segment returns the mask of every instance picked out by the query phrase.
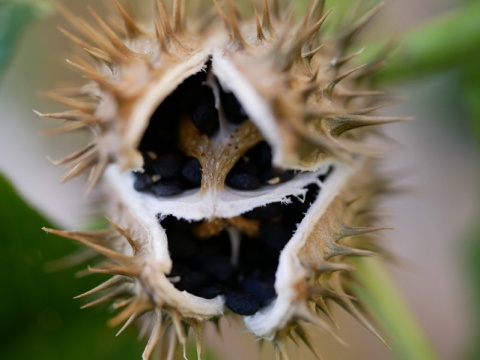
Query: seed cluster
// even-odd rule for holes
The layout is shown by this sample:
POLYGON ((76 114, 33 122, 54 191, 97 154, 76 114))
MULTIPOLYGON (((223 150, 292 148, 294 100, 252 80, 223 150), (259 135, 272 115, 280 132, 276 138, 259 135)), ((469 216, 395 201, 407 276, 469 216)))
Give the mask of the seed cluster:
POLYGON ((270 146, 264 140, 257 145, 245 153, 245 154, 235 165, 230 172, 226 179, 226 184, 233 188, 241 190, 255 190, 265 185, 273 185, 290 180, 294 177, 296 171, 290 170, 284 170, 272 166, 272 151, 270 146))
POLYGON ((276 295, 274 287, 276 269, 278 268, 279 255, 292 236, 303 216, 318 195, 318 186, 310 185, 303 201, 295 197, 289 197, 290 204, 275 202, 242 214, 242 218, 255 221, 257 225, 256 233, 248 235, 235 227, 226 227, 214 236, 203 238, 197 235, 196 230, 203 222, 189 222, 169 216, 159 220, 166 231, 169 249, 173 263, 173 269, 168 276, 176 288, 204 298, 210 299, 224 294, 226 304, 233 312, 243 315, 251 315, 274 299, 276 295), (241 241, 236 251, 231 237, 232 231, 236 233, 241 241))
MULTIPOLYGON (((212 137, 218 136, 220 128, 220 111, 228 122, 228 127, 235 127, 248 120, 247 114, 233 93, 224 91, 216 78, 212 76, 209 80, 209 66, 206 72, 197 73, 185 80, 170 96, 165 99, 152 116, 150 122, 139 147, 144 159, 143 171, 134 173, 135 178, 134 186, 137 191, 151 193, 156 196, 171 196, 179 194, 186 190, 201 187, 202 169, 200 162, 194 157, 189 157, 178 148, 179 119, 186 117, 191 120, 201 135, 212 137), (214 92, 209 82, 215 82, 215 88, 219 90, 220 110, 216 106, 214 92)), ((226 179, 226 185, 237 190, 255 190, 263 186, 272 185, 292 179, 295 175, 295 171, 280 169, 272 166, 272 149, 266 142, 262 141, 244 154, 232 169, 226 179)))

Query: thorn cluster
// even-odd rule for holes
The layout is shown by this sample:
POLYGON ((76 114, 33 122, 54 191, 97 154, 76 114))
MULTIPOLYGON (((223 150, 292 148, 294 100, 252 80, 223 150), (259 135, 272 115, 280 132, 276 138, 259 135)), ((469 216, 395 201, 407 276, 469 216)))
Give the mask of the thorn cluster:
POLYGON ((336 324, 329 304, 337 303, 374 334, 380 337, 356 305, 350 291, 351 257, 376 255, 380 250, 370 233, 385 229, 376 225, 375 199, 387 191, 385 180, 377 174, 374 149, 366 142, 377 126, 409 119, 374 114, 385 105, 385 94, 372 87, 371 74, 383 66, 383 58, 367 64, 356 63, 364 48, 357 45, 358 36, 384 4, 379 4, 358 20, 330 34, 323 30, 332 15, 322 0, 311 0, 302 18, 295 17, 294 6, 284 10, 277 0, 254 1, 249 12, 232 0, 214 0, 208 12, 203 1, 187 6, 184 0, 154 0, 154 13, 149 24, 136 21, 118 0, 113 0, 122 26, 107 20, 90 7, 91 23, 62 8, 74 31, 59 29, 84 52, 66 61, 88 80, 80 86, 46 94, 71 109, 64 112, 36 113, 42 117, 63 121, 60 127, 46 131, 52 135, 92 129, 93 139, 85 147, 51 163, 68 167, 62 182, 88 172, 87 192, 103 179, 111 228, 99 232, 46 230, 50 233, 71 239, 88 246, 105 259, 89 271, 113 275, 109 280, 77 297, 99 296, 83 307, 111 301, 119 312, 109 323, 114 326, 124 323, 119 333, 146 313, 142 331, 151 333, 142 359, 150 359, 158 344, 165 343, 169 360, 174 356, 177 341, 182 345, 184 358, 188 331, 194 329, 200 360, 202 327, 206 321, 216 322, 228 309, 228 289, 211 299, 178 289, 183 275, 177 275, 173 241, 195 242, 196 255, 208 253, 203 241, 225 232, 231 241, 233 284, 220 285, 244 292, 234 299, 241 309, 255 294, 241 287, 246 274, 258 277, 263 268, 242 270, 242 248, 248 241, 269 243, 269 234, 261 229, 273 229, 285 234, 284 222, 300 218, 287 229, 288 241, 275 249, 273 278, 267 285, 274 288, 275 298, 243 318, 248 329, 257 336, 273 342, 277 359, 287 359, 286 341, 302 342, 320 359, 320 354, 303 325, 309 323, 335 336, 331 323, 336 324), (191 181, 185 189, 163 171, 171 165, 157 163, 165 158, 182 161, 174 175, 191 181), (168 217, 176 219, 171 231, 178 232, 175 239, 161 222, 168 217), (262 187, 259 180, 266 171, 268 175, 262 187), (163 158, 148 146, 164 151, 163 158), (267 160, 252 159, 252 152, 267 160), (252 149, 265 145, 257 154, 252 149))

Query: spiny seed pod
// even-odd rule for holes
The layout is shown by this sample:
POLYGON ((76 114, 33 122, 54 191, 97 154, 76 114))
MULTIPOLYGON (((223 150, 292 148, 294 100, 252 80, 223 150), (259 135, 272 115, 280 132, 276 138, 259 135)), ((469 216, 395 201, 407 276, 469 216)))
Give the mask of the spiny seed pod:
POLYGON ((276 1, 270 10, 268 0, 263 1, 261 18, 255 8, 242 12, 232 0, 214 1, 212 9, 197 1, 197 11, 189 14, 181 1, 173 1, 171 10, 160 0, 155 1, 152 23, 137 23, 118 1, 114 0, 120 18, 109 24, 91 8, 94 25, 64 10, 77 33, 61 30, 92 59, 81 57, 69 62, 89 79, 84 86, 52 95, 72 110, 39 115, 67 121, 54 133, 93 129, 92 142, 56 163, 70 167, 64 181, 88 171, 88 190, 101 180, 111 228, 100 232, 45 230, 81 242, 107 258, 90 271, 114 275, 111 279, 82 295, 104 294, 90 304, 113 300, 115 308, 123 308, 110 323, 129 325, 146 312, 148 320, 142 323, 152 332, 142 358, 148 359, 167 330, 185 347, 187 330, 192 327, 197 334, 199 359, 202 324, 228 314, 242 316, 247 329, 258 337, 273 341, 278 358, 286 357, 285 342, 288 337, 299 338, 318 354, 301 324, 307 321, 331 333, 329 303, 338 303, 374 333, 373 329, 351 300, 349 285, 350 257, 371 255, 379 249, 367 234, 382 228, 375 226, 374 202, 386 189, 385 181, 378 175, 368 142, 371 126, 404 120, 370 114, 381 106, 382 93, 373 89, 369 75, 379 67, 380 61, 360 66, 353 64, 360 51, 355 42, 357 35, 382 6, 377 6, 352 25, 326 36, 321 29, 329 14, 322 1, 313 1, 298 21, 291 10, 282 11, 276 1))

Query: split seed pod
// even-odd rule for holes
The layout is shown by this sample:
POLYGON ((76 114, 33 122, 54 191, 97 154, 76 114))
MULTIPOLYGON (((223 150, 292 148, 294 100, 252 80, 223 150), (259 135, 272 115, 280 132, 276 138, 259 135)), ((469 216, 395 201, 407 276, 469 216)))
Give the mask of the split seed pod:
POLYGON ((110 274, 114 277, 83 295, 104 294, 88 305, 113 300, 115 308, 124 308, 110 323, 128 325, 144 314, 151 335, 142 358, 148 359, 167 330, 185 347, 187 329, 194 328, 200 345, 202 324, 230 313, 242 316, 247 329, 258 337, 272 341, 280 358, 286 356, 284 342, 293 335, 313 347, 301 324, 307 321, 331 333, 329 303, 334 302, 342 306, 374 333, 373 329, 352 302, 349 292, 350 257, 371 255, 378 249, 367 234, 382 228, 375 227, 374 202, 387 186, 377 172, 371 149, 366 143, 371 127, 404 119, 373 115, 384 95, 373 89, 369 75, 379 67, 380 62, 357 66, 354 58, 361 52, 354 39, 379 9, 378 5, 352 25, 327 35, 322 29, 329 15, 322 1, 313 1, 299 20, 275 2, 271 9, 267 0, 260 4, 263 14, 260 18, 254 4, 248 16, 232 0, 214 1, 211 9, 200 1, 187 8, 182 1, 173 1, 171 9, 160 0, 155 1, 152 23, 137 23, 117 0, 113 0, 120 16, 109 24, 92 8, 92 23, 63 10, 76 31, 61 30, 88 55, 69 62, 90 80, 76 90, 52 95, 56 100, 71 107, 70 111, 39 115, 65 121, 56 133, 93 129, 92 143, 55 163, 69 167, 65 180, 89 171, 88 190, 101 181, 111 228, 98 232, 45 230, 81 242, 107 258, 91 271, 110 274))

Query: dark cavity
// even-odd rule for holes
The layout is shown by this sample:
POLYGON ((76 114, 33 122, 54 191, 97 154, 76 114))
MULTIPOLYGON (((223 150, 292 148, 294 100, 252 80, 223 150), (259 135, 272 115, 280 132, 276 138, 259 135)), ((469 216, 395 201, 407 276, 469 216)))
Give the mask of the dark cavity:
POLYGON ((194 228, 201 222, 190 222, 169 216, 159 219, 167 234, 169 251, 173 262, 173 267, 168 277, 178 290, 184 290, 194 295, 208 299, 223 295, 228 308, 235 313, 242 315, 252 315, 275 299, 276 295, 274 287, 275 275, 279 262, 279 255, 303 219, 305 214, 318 195, 319 189, 317 185, 309 185, 304 200, 290 195, 288 205, 278 202, 269 204, 242 214, 244 218, 258 221, 258 236, 252 237, 235 228, 231 230, 239 233, 240 242, 237 254, 233 254, 232 244, 226 227, 216 235, 208 238, 196 237, 194 228))

